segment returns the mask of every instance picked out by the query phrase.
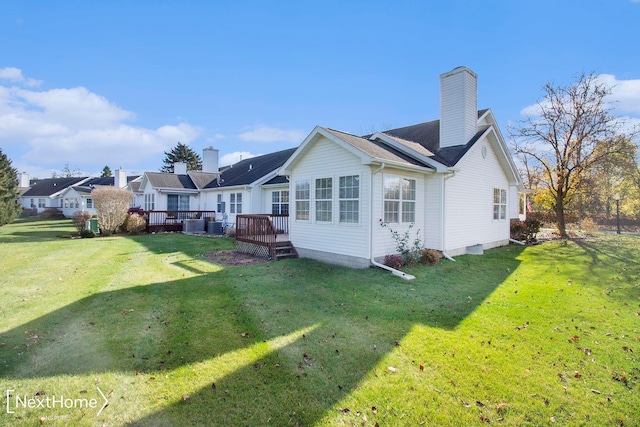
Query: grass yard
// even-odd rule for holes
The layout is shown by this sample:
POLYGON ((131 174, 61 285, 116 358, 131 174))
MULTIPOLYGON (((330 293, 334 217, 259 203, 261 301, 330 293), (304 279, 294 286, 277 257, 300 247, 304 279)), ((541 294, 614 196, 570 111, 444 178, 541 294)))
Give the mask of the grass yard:
POLYGON ((483 256, 462 256, 434 267, 421 267, 409 270, 417 279, 409 283, 379 269, 353 270, 306 260, 288 260, 253 266, 227 267, 210 262, 202 253, 233 248, 233 240, 171 234, 67 240, 56 236, 73 232, 71 221, 20 222, 0 228, 0 380, 3 406, 0 425, 149 426, 209 425, 232 426, 337 426, 548 425, 639 426, 640 414, 640 236, 599 235, 583 240, 550 242, 531 247, 510 246, 489 251, 483 256), (110 403, 97 415, 105 399, 110 403))

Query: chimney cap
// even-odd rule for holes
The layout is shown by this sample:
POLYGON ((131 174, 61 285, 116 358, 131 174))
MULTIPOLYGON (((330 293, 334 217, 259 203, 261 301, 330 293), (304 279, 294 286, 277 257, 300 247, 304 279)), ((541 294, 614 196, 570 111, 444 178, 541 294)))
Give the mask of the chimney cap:
POLYGON ((440 75, 441 78, 445 78, 454 75, 461 73, 466 71, 474 77, 477 78, 477 74, 472 70, 466 66, 458 66, 451 70, 440 75))

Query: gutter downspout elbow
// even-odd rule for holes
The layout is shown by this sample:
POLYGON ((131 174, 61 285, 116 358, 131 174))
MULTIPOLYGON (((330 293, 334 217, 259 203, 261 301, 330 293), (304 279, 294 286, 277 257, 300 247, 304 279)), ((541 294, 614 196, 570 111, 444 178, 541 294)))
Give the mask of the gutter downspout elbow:
POLYGON ((398 276, 406 280, 411 280, 415 279, 415 276, 408 274, 378 262, 372 257, 369 261, 375 266, 389 271, 394 275, 398 276))

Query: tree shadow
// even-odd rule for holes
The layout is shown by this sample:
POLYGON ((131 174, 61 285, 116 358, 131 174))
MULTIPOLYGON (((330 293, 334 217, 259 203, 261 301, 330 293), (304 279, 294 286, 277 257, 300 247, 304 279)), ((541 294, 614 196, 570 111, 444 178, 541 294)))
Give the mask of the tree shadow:
MULTIPOLYGON (((0 376, 7 379, 19 379, 112 372, 128 373, 165 371, 169 372, 200 363, 212 363, 220 357, 233 358, 240 351, 293 334, 291 342, 272 349, 259 358, 219 377, 211 377, 211 383, 197 389, 185 399, 175 395, 171 404, 136 421, 134 425, 308 425, 318 421, 329 409, 352 391, 417 323, 449 331, 454 329, 478 307, 518 266, 521 247, 510 247, 487 252, 484 257, 459 257, 457 263, 443 262, 437 267, 412 269, 417 280, 408 283, 376 269, 356 270, 300 259, 249 267, 230 267, 186 279, 129 288, 92 295, 0 334, 4 363, 0 365, 0 376)), ((199 244, 186 248, 177 240, 174 247, 140 236, 134 239, 158 254, 180 249, 195 256, 201 251, 199 244)))
POLYGON ((591 260, 589 264, 588 273, 603 278, 599 281, 588 281, 596 286, 601 286, 608 296, 624 302, 636 300, 640 295, 638 284, 640 280, 640 264, 630 264, 629 260, 640 258, 640 237, 632 236, 625 236, 619 238, 635 240, 637 245, 621 245, 614 239, 593 237, 585 239, 571 239, 591 260))

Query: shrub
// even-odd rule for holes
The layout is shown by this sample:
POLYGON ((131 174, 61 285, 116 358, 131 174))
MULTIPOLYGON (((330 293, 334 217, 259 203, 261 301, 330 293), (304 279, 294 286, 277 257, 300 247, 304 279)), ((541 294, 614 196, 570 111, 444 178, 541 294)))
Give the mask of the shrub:
POLYGON ((525 226, 524 222, 519 220, 520 219, 512 219, 510 223, 510 237, 515 240, 524 240, 525 226))
POLYGON ((236 234, 236 230, 235 227, 229 226, 228 228, 227 226, 226 232, 225 232, 228 237, 234 238, 236 234))
POLYGON ((415 239, 411 242, 410 233, 414 225, 412 222, 409 226, 408 229, 405 233, 401 233, 392 229, 388 224, 380 220, 381 227, 387 227, 396 243, 396 249, 401 256, 402 260, 402 265, 412 265, 416 264, 420 261, 422 245, 419 235, 421 230, 417 230, 415 239))
POLYGON ((525 229, 524 234, 525 240, 528 242, 535 242, 537 239, 537 234, 540 230, 543 224, 540 220, 532 218, 527 218, 524 222, 525 229))
POLYGON ((134 214, 129 215, 126 220, 124 224, 124 228, 128 233, 133 234, 138 234, 143 233, 146 229, 146 222, 144 218, 136 213, 132 213, 134 214))
POLYGON ((93 238, 96 236, 95 232, 89 229, 84 229, 80 232, 80 236, 83 238, 93 238))
POLYGON ((124 189, 112 187, 99 187, 93 190, 92 195, 95 207, 98 212, 98 223, 102 234, 109 235, 116 232, 117 228, 123 224, 127 218, 127 213, 132 197, 132 193, 124 189))
POLYGON ((442 256, 440 252, 436 250, 432 249, 422 249, 420 255, 420 262, 424 264, 430 265, 434 265, 438 264, 442 256))
POLYGON ((86 221, 90 219, 91 218, 91 214, 83 210, 79 210, 81 211, 76 211, 72 216, 73 223, 79 233, 80 233, 84 230, 85 230, 86 221))
POLYGON ((44 208, 46 209, 39 214, 38 213, 38 218, 43 220, 58 219, 65 219, 65 217, 61 210, 60 210, 56 208, 44 208))
POLYGON ((390 255, 385 255, 383 262, 383 264, 397 270, 401 269, 403 265, 403 258, 401 255, 397 254, 388 254, 390 255))

